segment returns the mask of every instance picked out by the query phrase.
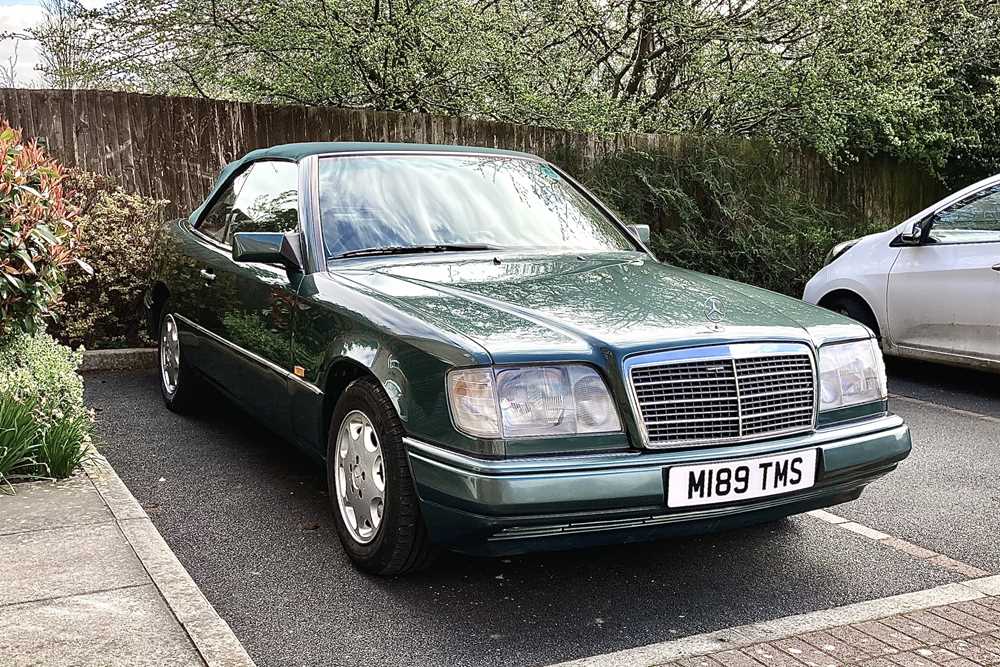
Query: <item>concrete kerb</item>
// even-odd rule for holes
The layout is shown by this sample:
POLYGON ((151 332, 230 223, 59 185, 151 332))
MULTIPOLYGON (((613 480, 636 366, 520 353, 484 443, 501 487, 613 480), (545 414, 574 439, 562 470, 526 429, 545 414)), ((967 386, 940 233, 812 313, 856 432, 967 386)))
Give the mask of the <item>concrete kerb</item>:
POLYGON ((85 472, 108 506, 118 526, 167 604, 186 632, 202 658, 209 667, 254 667, 254 663, 228 625, 217 613, 171 550, 134 497, 104 457, 93 450, 85 466, 85 472))
POLYGON ((127 349, 97 350, 84 351, 80 370, 84 372, 119 370, 146 370, 158 368, 157 348, 129 348, 127 349))

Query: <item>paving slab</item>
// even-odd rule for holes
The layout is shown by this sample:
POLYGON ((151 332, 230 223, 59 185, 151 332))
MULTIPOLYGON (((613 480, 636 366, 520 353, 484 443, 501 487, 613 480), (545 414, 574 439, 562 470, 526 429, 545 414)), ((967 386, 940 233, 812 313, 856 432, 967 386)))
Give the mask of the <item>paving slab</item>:
POLYGON ((57 667, 65 665, 201 666, 205 664, 153 585, 145 585, 37 602, 25 603, 0 607, 0 662, 7 667, 38 665, 57 667))
MULTIPOLYGON (((997 598, 983 598, 930 608, 917 612, 830 628, 828 635, 839 634, 837 630, 845 630, 877 640, 884 647, 877 658, 872 652, 853 650, 849 653, 843 652, 844 644, 815 641, 816 633, 794 635, 768 644, 760 643, 720 652, 689 656, 667 663, 649 662, 666 667, 683 667, 690 664, 713 664, 716 660, 724 665, 753 664, 780 667, 835 667, 858 664, 868 667, 887 667, 894 665, 917 667, 942 665, 949 667, 1000 665, 1000 637, 997 626, 980 618, 997 598), (915 622, 915 618, 936 622, 945 619, 953 628, 949 634, 927 633, 927 624, 915 622)), ((620 664, 609 655, 606 659, 598 656, 590 664, 594 667, 607 667, 620 664)), ((640 660, 630 663, 635 667, 643 667, 647 664, 640 660)), ((670 650, 665 644, 660 651, 670 650)))
POLYGON ((0 536, 0 573, 22 573, 8 578, 6 585, 0 587, 0 605, 6 605, 149 583, 149 578, 141 563, 115 524, 111 523, 49 530, 0 536))
POLYGON ((22 483, 15 485, 13 494, 0 494, 0 535, 46 528, 73 526, 105 522, 110 519, 104 501, 85 475, 78 475, 69 479, 56 482, 46 481, 22 483), (54 502, 54 496, 58 496, 58 502, 54 502))
POLYGON ((0 665, 199 665, 211 667, 254 667, 249 656, 170 550, 134 497, 103 456, 92 450, 82 472, 68 480, 18 484, 13 495, 0 495, 0 665))
POLYGON ((983 594, 978 583, 991 583, 989 577, 877 600, 698 635, 597 655, 559 664, 553 667, 677 667, 731 665, 778 667, 839 667, 856 664, 872 667, 943 665, 958 667, 965 665, 1000 665, 1000 614, 1000 598, 983 594))

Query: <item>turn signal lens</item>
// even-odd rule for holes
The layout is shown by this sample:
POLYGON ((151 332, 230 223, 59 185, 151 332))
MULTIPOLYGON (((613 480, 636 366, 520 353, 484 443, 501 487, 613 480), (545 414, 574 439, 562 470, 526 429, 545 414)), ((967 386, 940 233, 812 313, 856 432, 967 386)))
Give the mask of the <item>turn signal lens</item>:
POLYGON ((451 409, 455 425, 460 430, 470 435, 487 438, 500 438, 493 373, 492 369, 465 369, 451 372, 448 376, 448 387, 451 409))

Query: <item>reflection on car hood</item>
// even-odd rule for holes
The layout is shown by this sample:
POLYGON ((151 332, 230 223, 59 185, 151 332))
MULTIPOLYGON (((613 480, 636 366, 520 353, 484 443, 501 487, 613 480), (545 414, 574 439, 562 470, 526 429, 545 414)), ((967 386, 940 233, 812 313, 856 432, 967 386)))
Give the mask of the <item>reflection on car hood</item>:
POLYGON ((553 354, 607 350, 622 354, 641 349, 738 340, 810 340, 818 345, 827 339, 866 336, 864 328, 838 315, 779 294, 657 262, 643 253, 569 254, 495 257, 487 253, 435 255, 372 262, 335 271, 338 275, 385 296, 425 320, 472 338, 500 362, 508 354, 522 358, 533 353, 551 358, 553 354))

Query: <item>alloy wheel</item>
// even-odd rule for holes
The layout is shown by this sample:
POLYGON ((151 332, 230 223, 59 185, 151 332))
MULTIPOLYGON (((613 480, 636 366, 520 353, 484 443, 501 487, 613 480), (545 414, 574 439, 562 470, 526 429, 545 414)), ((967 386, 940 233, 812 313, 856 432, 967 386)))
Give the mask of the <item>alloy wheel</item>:
POLYGON ((360 544, 370 543, 376 536, 382 521, 385 498, 385 474, 383 454, 377 433, 370 419, 363 412, 356 410, 346 414, 338 432, 336 447, 335 482, 338 506, 351 537, 360 544))
POLYGON ((179 379, 180 367, 180 344, 177 326, 173 316, 168 313, 164 319, 161 329, 160 352, 160 363, 163 386, 167 394, 171 396, 176 393, 179 379))

